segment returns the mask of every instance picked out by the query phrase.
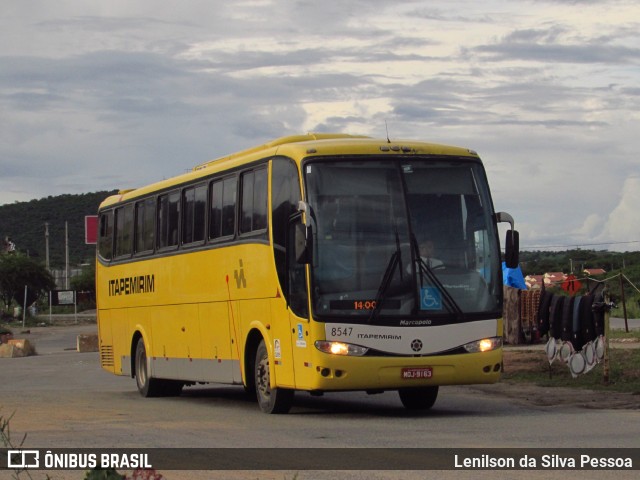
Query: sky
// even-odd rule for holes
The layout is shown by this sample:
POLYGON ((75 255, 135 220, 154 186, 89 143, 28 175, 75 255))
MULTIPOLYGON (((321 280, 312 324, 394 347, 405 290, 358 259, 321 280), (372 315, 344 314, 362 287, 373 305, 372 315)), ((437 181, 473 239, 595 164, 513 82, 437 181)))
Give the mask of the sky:
POLYGON ((640 134, 640 3, 636 0, 311 0, 58 0, 2 0, 0 7, 0 205, 62 194, 133 188, 177 175, 200 163, 286 135, 311 132, 335 132, 384 137, 411 139, 460 146, 478 151, 486 167, 496 210, 508 212, 515 218, 522 250, 589 249, 623 251, 640 250, 640 161, 634 149, 640 134))

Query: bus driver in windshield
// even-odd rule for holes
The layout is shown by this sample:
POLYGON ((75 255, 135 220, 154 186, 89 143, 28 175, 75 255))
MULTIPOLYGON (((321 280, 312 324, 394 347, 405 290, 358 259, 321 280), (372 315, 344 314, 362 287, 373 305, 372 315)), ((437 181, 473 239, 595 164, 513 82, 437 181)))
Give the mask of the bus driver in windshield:
MULTIPOLYGON (((419 246, 420 257, 426 266, 432 269, 440 267, 444 265, 442 261, 434 257, 435 251, 435 246, 433 240, 426 240, 421 242, 419 246)), ((410 265, 407 267, 407 271, 409 274, 411 270, 410 265)))

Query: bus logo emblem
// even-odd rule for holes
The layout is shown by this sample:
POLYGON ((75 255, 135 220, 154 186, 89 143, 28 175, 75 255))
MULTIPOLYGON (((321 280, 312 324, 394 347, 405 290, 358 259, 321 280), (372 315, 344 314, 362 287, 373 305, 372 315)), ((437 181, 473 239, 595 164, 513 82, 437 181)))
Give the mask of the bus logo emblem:
POLYGON ((246 288, 246 281, 244 273, 243 264, 243 260, 239 258, 239 270, 234 270, 234 277, 236 282, 237 288, 246 288))
POLYGON ((414 352, 418 352, 422 350, 423 346, 423 345, 422 341, 418 339, 414 339, 411 343, 411 348, 414 352))

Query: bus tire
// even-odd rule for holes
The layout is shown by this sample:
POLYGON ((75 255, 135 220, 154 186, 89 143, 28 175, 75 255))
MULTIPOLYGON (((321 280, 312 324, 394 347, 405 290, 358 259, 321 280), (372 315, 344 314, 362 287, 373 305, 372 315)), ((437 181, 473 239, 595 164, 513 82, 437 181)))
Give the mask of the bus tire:
POLYGON ((148 366, 146 351, 143 338, 140 337, 137 343, 135 357, 135 375, 137 387, 140 393, 144 397, 153 397, 160 396, 162 392, 160 382, 156 379, 150 377, 148 366))
POLYGON ((148 365, 144 340, 140 337, 136 346, 135 363, 135 375, 137 387, 141 395, 145 397, 174 396, 180 396, 184 383, 177 380, 164 380, 150 377, 148 369, 148 365))
POLYGON ((439 387, 437 386, 429 386, 425 387, 403 388, 398 390, 400 399, 405 408, 412 410, 428 410, 433 406, 437 398, 439 387))
POLYGON ((256 351, 256 356, 254 370, 255 388, 257 401, 260 408, 264 413, 277 414, 287 413, 290 409, 292 405, 294 394, 294 390, 281 388, 270 388, 270 376, 269 367, 270 363, 267 349, 264 340, 261 340, 256 351))

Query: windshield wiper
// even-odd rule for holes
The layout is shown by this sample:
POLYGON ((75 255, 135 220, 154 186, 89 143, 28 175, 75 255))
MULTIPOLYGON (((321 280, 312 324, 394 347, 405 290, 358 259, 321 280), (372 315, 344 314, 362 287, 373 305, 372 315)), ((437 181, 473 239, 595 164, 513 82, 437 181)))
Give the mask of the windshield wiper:
POLYGON ((465 316, 462 310, 448 291, 437 277, 433 270, 420 255, 418 244, 414 236, 412 239, 412 247, 416 261, 418 265, 418 270, 420 281, 420 287, 423 287, 423 276, 427 277, 429 283, 436 287, 442 296, 443 302, 449 312, 456 314, 459 320, 460 320, 465 316))
POLYGON ((396 269, 399 267, 400 279, 402 282, 403 276, 401 250, 398 232, 396 227, 395 231, 396 249, 390 258, 386 268, 375 298, 375 306, 368 319, 368 323, 372 323, 378 316, 382 308, 386 293, 388 289, 396 269))

